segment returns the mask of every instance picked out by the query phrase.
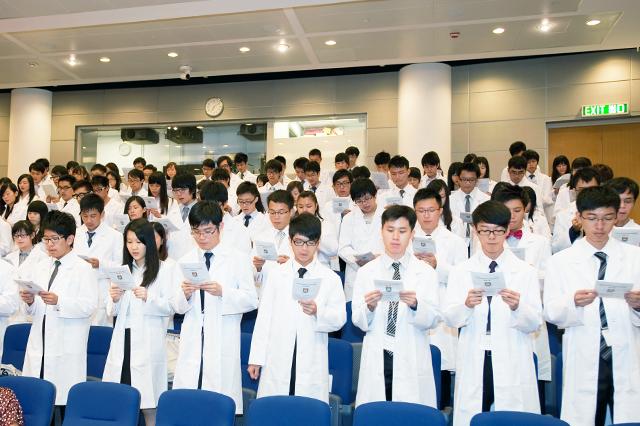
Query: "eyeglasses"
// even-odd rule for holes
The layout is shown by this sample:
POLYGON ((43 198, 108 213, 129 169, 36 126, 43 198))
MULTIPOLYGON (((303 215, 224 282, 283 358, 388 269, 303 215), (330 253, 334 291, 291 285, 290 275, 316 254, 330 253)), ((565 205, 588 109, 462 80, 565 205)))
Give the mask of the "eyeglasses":
POLYGON ((615 215, 608 215, 603 217, 591 216, 585 217, 581 215, 581 218, 586 221, 592 224, 594 224, 598 222, 609 223, 610 223, 616 220, 617 216, 615 215))
POLYGON ((139 183, 142 181, 139 179, 135 178, 131 179, 133 178, 129 178, 126 180, 130 183, 139 183))
POLYGON ((460 178, 460 181, 467 183, 471 183, 476 182, 477 179, 475 178, 460 178))
POLYGON ((524 176, 525 174, 525 170, 516 170, 512 169, 507 172, 510 174, 512 174, 518 176, 524 176))
POLYGON ((254 198, 251 200, 242 200, 238 199, 237 202, 239 205, 243 206, 250 205, 256 201, 257 199, 258 198, 254 198))
POLYGON ((58 189, 58 191, 62 191, 72 189, 72 187, 70 186, 59 186, 58 189))
POLYGON ((81 200, 85 196, 88 194, 90 194, 90 192, 85 192, 87 193, 77 193, 73 195, 73 198, 77 200, 81 200))
POLYGON ((42 240, 45 244, 54 243, 54 244, 60 241, 61 240, 65 239, 64 237, 60 236, 55 236, 53 237, 43 237, 42 240))
POLYGON ((416 213, 420 215, 429 214, 433 214, 439 211, 439 209, 419 209, 415 211, 417 212, 416 213))
POLYGON ((289 210, 277 210, 279 211, 273 210, 268 210, 268 214, 271 216, 283 216, 289 213, 291 211, 289 210))
POLYGON ((210 237, 214 235, 218 230, 218 228, 215 228, 200 230, 196 228, 192 228, 191 233, 193 236, 200 237, 210 237))
POLYGON ((21 234, 14 234, 13 237, 15 239, 21 239, 30 237, 29 235, 24 233, 19 233, 21 234))
POLYGON ((104 190, 105 188, 101 186, 95 186, 97 187, 93 187, 93 192, 100 192, 104 190))
POLYGON ((334 185, 338 187, 345 187, 350 185, 352 183, 348 181, 336 181, 334 185))
POLYGON ((292 242, 294 246, 296 246, 300 247, 304 245, 311 247, 315 247, 319 244, 319 240, 307 240, 293 239, 292 242))
POLYGON ((188 188, 172 188, 172 192, 175 194, 180 194, 185 192, 188 191, 188 188))
POLYGON ((355 200, 355 202, 358 206, 359 205, 363 204, 372 200, 374 197, 370 195, 367 195, 355 200))
POLYGON ((482 236, 488 236, 492 234, 496 236, 501 236, 505 235, 507 231, 506 229, 500 229, 495 229, 491 230, 485 229, 480 230, 476 230, 477 233, 482 236))

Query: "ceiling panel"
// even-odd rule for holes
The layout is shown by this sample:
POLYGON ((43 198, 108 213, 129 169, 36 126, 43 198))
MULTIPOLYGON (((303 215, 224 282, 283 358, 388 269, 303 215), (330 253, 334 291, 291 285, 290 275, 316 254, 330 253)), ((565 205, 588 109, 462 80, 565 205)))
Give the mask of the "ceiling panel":
POLYGON ((146 6, 151 6, 176 3, 185 3, 199 0, 48 0, 44 1, 40 0, 0 0, 0 17, 5 18, 17 18, 63 14, 84 12, 146 6))
POLYGON ((0 70, 2 70, 0 80, 2 85, 8 85, 29 82, 33 81, 38 82, 54 82, 60 80, 70 80, 69 76, 53 66, 34 57, 29 58, 0 59, 0 70), (39 64, 33 68, 29 66, 29 62, 39 64))

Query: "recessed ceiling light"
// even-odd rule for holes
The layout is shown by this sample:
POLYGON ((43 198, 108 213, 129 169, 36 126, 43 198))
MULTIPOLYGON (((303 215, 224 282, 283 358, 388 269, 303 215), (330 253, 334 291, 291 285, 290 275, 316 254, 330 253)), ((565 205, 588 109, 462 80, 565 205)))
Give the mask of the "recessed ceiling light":
POLYGON ((176 131, 178 130, 178 127, 173 127, 173 130, 176 131))
POLYGON ((251 50, 250 48, 246 46, 243 46, 239 48, 239 51, 242 53, 246 53, 250 51, 251 50))
POLYGON ((252 123, 245 123, 246 126, 251 126, 254 124, 252 123))
POLYGON ((174 58, 178 57, 178 53, 174 52, 169 52, 167 55, 172 58, 174 58))
POLYGON ((505 29, 501 27, 496 27, 498 28, 495 28, 491 31, 495 34, 503 34, 505 31, 505 29))
POLYGON ((337 44, 338 43, 334 40, 327 40, 326 42, 325 40, 325 45, 329 46, 333 46, 337 44))
POLYGON ((201 130, 205 127, 200 125, 198 126, 196 126, 196 128, 201 130))
POLYGON ((103 63, 108 63, 112 60, 110 58, 105 56, 106 57, 102 57, 98 60, 103 63))
POLYGON ((228 144, 224 144, 223 146, 224 148, 228 148, 230 146, 228 144))
POLYGON ((290 47, 289 45, 284 43, 280 43, 279 45, 278 43, 277 50, 282 53, 283 53, 287 52, 290 47))
POLYGON ((39 66, 40 65, 36 62, 29 62, 28 65, 30 68, 35 68, 39 66))
POLYGON ((595 26, 601 23, 601 21, 597 19, 592 19, 588 21, 587 20, 586 25, 591 26, 595 26))
POLYGON ((542 32, 547 32, 552 28, 552 24, 551 23, 547 18, 543 19, 541 23, 538 27, 538 30, 542 32))
POLYGON ((66 61, 68 65, 73 66, 77 65, 78 64, 77 59, 75 54, 71 54, 67 60, 66 61))

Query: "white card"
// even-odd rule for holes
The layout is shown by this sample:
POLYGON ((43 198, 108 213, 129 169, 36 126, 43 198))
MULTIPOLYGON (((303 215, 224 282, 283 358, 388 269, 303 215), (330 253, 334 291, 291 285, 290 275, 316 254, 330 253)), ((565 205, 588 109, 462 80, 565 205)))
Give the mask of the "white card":
POLYGON ((357 261, 364 261, 368 262, 374 259, 375 257, 375 255, 371 252, 366 252, 368 253, 358 254, 354 255, 357 261))
POLYGON ((475 272, 471 272, 474 289, 480 289, 484 290, 484 296, 495 296, 502 290, 506 288, 503 272, 487 273, 475 272))
POLYGON ((482 179, 478 179, 477 186, 480 191, 487 193, 489 192, 490 180, 487 178, 480 178, 482 179))
POLYGON ((370 177, 374 184, 377 189, 389 189, 388 178, 388 177, 385 173, 377 172, 373 172, 370 177))
POLYGON ((277 249, 273 242, 263 241, 255 241, 256 256, 266 260, 276 261, 278 257, 277 249))
POLYGON ((612 282, 600 280, 597 280, 595 289, 598 294, 598 296, 603 297, 618 298, 623 299, 625 294, 631 291, 633 287, 633 283, 626 283, 612 282))
POLYGON ((351 202, 350 198, 346 197, 337 197, 332 200, 333 206, 333 211, 336 213, 341 213, 349 208, 350 200, 351 202))
POLYGON ((59 210, 58 205, 55 203, 46 203, 47 207, 49 211, 59 210))
POLYGON ((46 290, 34 282, 29 280, 24 280, 15 278, 14 280, 18 285, 21 290, 26 291, 30 293, 35 295, 42 291, 46 291, 46 290))
POLYGON ((460 212, 460 216, 461 220, 465 223, 472 224, 472 213, 468 212, 460 212))
POLYGON ((622 242, 636 246, 640 246, 640 228, 634 228, 614 227, 612 231, 612 237, 622 242))
POLYGON ((554 189, 558 189, 568 183, 569 183, 571 176, 570 174, 567 174, 560 176, 556 181, 553 186, 554 189))
POLYGON ((318 293, 321 283, 321 278, 311 278, 307 279, 303 278, 294 278, 293 282, 292 291, 292 295, 293 299, 298 301, 303 300, 314 300, 318 293))
POLYGON ((393 205, 402 205, 403 198, 398 195, 391 195, 385 197, 385 204, 386 206, 393 205))
POLYGON ((521 247, 510 247, 510 249, 513 253, 517 257, 521 260, 526 261, 525 257, 526 253, 525 248, 521 247))
POLYGON ((149 209, 155 209, 159 210, 159 205, 158 201, 155 197, 149 196, 145 196, 141 198, 144 200, 146 208, 149 209))
POLYGON ((421 237, 414 237, 412 244, 413 249, 414 253, 419 254, 424 254, 429 253, 436 254, 436 245, 435 241, 431 238, 421 237))
POLYGON ((211 281, 209 273, 204 262, 194 262, 192 263, 179 263, 185 280, 190 282, 191 284, 198 285, 208 281, 211 281))
POLYGON ((400 296, 399 294, 403 289, 403 284, 402 280, 384 280, 374 279, 374 283, 376 290, 381 291, 382 295, 381 301, 399 301, 400 296))
POLYGON ((128 214, 120 213, 122 214, 115 214, 113 220, 114 220, 113 227, 115 229, 120 232, 123 232, 125 228, 130 221, 128 214))
POLYGON ((124 265, 118 265, 120 266, 107 267, 103 269, 105 274, 107 275, 113 284, 124 290, 132 290, 135 286, 135 281, 128 266, 124 265))
POLYGON ((157 219, 157 222, 161 224, 165 229, 166 231, 171 232, 179 231, 179 229, 169 218, 165 217, 160 217, 162 218, 157 219))
POLYGON ((42 187, 43 190, 46 195, 52 197, 57 197, 58 195, 57 190, 55 186, 50 184, 43 184, 42 187))

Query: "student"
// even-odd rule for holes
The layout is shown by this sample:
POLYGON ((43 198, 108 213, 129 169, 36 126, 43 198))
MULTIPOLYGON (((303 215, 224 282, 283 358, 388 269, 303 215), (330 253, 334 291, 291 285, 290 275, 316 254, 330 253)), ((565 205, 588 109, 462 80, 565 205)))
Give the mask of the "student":
POLYGON ((508 179, 501 182, 503 182, 524 187, 525 186, 532 187, 536 193, 537 203, 536 205, 541 212, 544 212, 544 202, 545 198, 540 186, 530 180, 525 178, 525 174, 531 174, 527 170, 527 161, 525 157, 521 155, 522 156, 515 156, 508 160, 508 179))
MULTIPOLYGON (((44 218, 48 212, 48 206, 42 201, 38 200, 29 204, 27 211, 27 220, 33 225, 35 234, 34 245, 40 243, 42 234, 41 229, 41 223, 44 218)), ((2 232, 0 232, 0 240, 2 240, 2 232)))
POLYGON ((70 175, 74 177, 76 181, 89 180, 89 176, 90 177, 88 172, 84 166, 78 165, 79 166, 72 167, 69 172, 70 175))
POLYGON ((422 156, 421 163, 423 170, 423 175, 420 182, 420 188, 425 188, 432 181, 436 179, 442 179, 440 168, 440 159, 437 153, 433 151, 429 151, 422 156))
POLYGON ((269 181, 269 180, 266 174, 259 174, 256 179, 256 184, 259 189, 263 188, 269 181))
POLYGON ((92 187, 90 181, 83 180, 75 182, 72 188, 74 192, 73 197, 78 203, 87 195, 92 192, 92 187))
POLYGON ((148 209, 148 216, 150 221, 154 221, 163 218, 168 218, 175 219, 176 223, 179 216, 178 203, 172 198, 168 197, 167 182, 163 173, 161 172, 156 172, 149 176, 148 187, 148 196, 155 198, 159 208, 148 209))
POLYGON ((340 152, 342 153, 338 153, 335 155, 334 162, 335 170, 343 170, 341 169, 348 170, 349 168, 349 158, 346 153, 340 152))
POLYGON ((120 191, 122 195, 131 196, 146 196, 147 192, 145 185, 144 173, 136 168, 134 168, 128 172, 127 181, 129 186, 124 191, 120 191))
POLYGON ((635 222, 630 216, 639 194, 639 188, 637 183, 631 179, 624 177, 618 177, 608 181, 605 185, 613 190, 620 196, 620 204, 617 215, 615 227, 630 228, 640 228, 640 225, 635 222))
POLYGON ((376 202, 377 189, 371 179, 357 179, 351 186, 351 199, 358 208, 344 216, 339 236, 339 244, 338 255, 346 264, 344 287, 346 300, 351 302, 353 291, 353 287, 358 269, 372 260, 371 255, 378 256, 383 252, 382 238, 378 231, 381 226, 381 218, 384 207, 376 202), (367 258, 362 255, 370 254, 367 258))
MULTIPOLYGON (((351 170, 351 174, 352 174, 354 180, 360 178, 364 178, 368 179, 371 178, 371 173, 369 169, 365 166, 358 166, 351 170)), ((388 182, 387 182, 391 187, 390 183, 392 183, 389 179, 388 182)))
POLYGON ((246 181, 239 185, 236 191, 237 201, 240 208, 240 213, 233 217, 235 221, 241 223, 247 230, 250 237, 257 235, 270 226, 269 220, 266 216, 257 186, 253 183, 246 181))
POLYGON ((511 219, 511 211, 500 202, 488 201, 479 205, 473 212, 473 226, 482 247, 471 258, 455 267, 450 271, 443 313, 449 326, 460 329, 456 367, 456 383, 454 395, 454 426, 468 425, 474 414, 488 411, 495 402, 495 410, 522 411, 536 413, 540 411, 533 354, 533 344, 530 334, 538 330, 542 321, 542 310, 536 270, 504 247, 511 219), (504 274, 505 287, 497 296, 489 297, 484 295, 484 290, 474 288, 472 272, 490 273, 495 272, 504 274))
POLYGON ((143 169, 144 179, 145 184, 148 184, 149 179, 149 175, 150 176, 157 171, 157 169, 154 165, 150 164, 146 164, 143 169))
POLYGON ((339 277, 315 258, 322 236, 320 219, 308 213, 302 213, 291 220, 289 231, 289 237, 293 258, 273 269, 261 298, 256 322, 252 338, 248 369, 250 377, 254 380, 260 379, 258 390, 258 398, 275 395, 294 395, 318 399, 327 403, 330 391, 328 363, 328 333, 339 330, 346 321, 344 293, 339 277), (319 291, 313 299, 297 301, 291 297, 295 278, 319 279, 319 291))
POLYGON ((103 222, 109 227, 113 227, 117 222, 116 218, 123 212, 124 207, 119 197, 113 198, 110 195, 109 181, 107 177, 98 175, 91 178, 91 184, 93 193, 99 196, 103 200, 104 210, 103 222))
POLYGON ((46 167, 40 162, 35 162, 30 164, 29 169, 29 173, 32 177, 34 183, 36 194, 41 200, 46 200, 47 196, 43 188, 41 187, 44 182, 43 181, 46 171, 46 167))
MULTIPOLYGON (((124 230, 124 239, 125 249, 121 263, 128 267, 134 278, 135 286, 132 290, 123 290, 115 284, 110 285, 107 307, 107 315, 117 317, 106 361, 102 382, 113 382, 131 385, 139 391, 141 396, 140 406, 147 425, 155 425, 155 412, 160 395, 167 390, 167 370, 166 337, 168 319, 172 312, 169 300, 176 283, 181 277, 174 267, 162 262, 159 258, 153 226, 142 218, 129 223, 124 230)), ((124 244, 120 235, 120 246, 124 244)))
POLYGON ((287 187, 281 183, 280 179, 283 172, 283 168, 282 163, 276 160, 268 160, 265 166, 268 182, 263 185, 260 189, 260 193, 270 193, 277 190, 283 190, 287 187))
POLYGON ((296 176, 295 180, 301 182, 304 186, 305 184, 305 167, 309 160, 305 157, 299 157, 294 161, 293 165, 296 176))
MULTIPOLYGON (((514 141, 509 147, 509 153, 511 157, 523 156, 521 155, 528 149, 525 143, 521 141, 514 141)), ((509 181, 509 175, 508 171, 509 167, 507 166, 502 170, 501 175, 500 181, 504 181, 505 182, 509 181)))
POLYGON ((248 168, 248 158, 247 154, 241 152, 237 152, 234 157, 234 161, 237 171, 236 176, 242 181, 253 183, 255 184, 256 180, 256 175, 251 172, 248 168))
POLYGON ((552 183, 554 185, 557 179, 566 174, 571 174, 571 166, 569 161, 567 157, 563 155, 561 155, 554 158, 552 165, 552 176, 551 174, 552 183))
POLYGON ((409 184, 409 161, 403 156, 395 155, 397 156, 392 157, 389 163, 389 175, 392 182, 393 183, 388 190, 382 191, 378 195, 380 204, 388 205, 388 197, 400 197, 402 200, 401 205, 412 206, 413 197, 417 191, 413 186, 409 184))
MULTIPOLYGON (((415 257, 435 269, 438 276, 438 290, 439 300, 444 300, 448 279, 449 272, 451 268, 467 259, 467 249, 464 239, 447 229, 441 221, 444 205, 439 193, 431 189, 422 188, 418 190, 414 198, 414 208, 419 226, 415 228, 415 237, 427 238, 433 241, 435 245, 435 252, 429 253, 417 253, 413 250, 415 257)), ((436 328, 430 330, 431 343, 438 347, 441 353, 441 364, 443 407, 451 406, 450 396, 451 392, 451 372, 455 371, 456 350, 458 335, 458 330, 447 326, 444 322, 440 322, 436 328)))
MULTIPOLYGON (((309 150, 308 156, 308 160, 316 162, 320 166, 322 162, 322 155, 320 150, 316 148, 309 150)), ((331 182, 331 174, 328 168, 321 171, 323 172, 319 176, 319 180, 322 182, 331 182)), ((305 189, 309 189, 309 187, 305 185, 305 189)), ((305 169, 306 172, 306 166, 305 169)))
POLYGON ((459 216, 453 216, 450 205, 450 194, 449 189, 443 179, 436 179, 427 185, 427 189, 436 192, 440 195, 442 202, 442 213, 440 217, 440 223, 448 230, 464 239, 466 232, 466 227, 462 220, 459 216))
MULTIPOLYGON (((314 193, 310 191, 303 191, 299 196, 296 202, 296 216, 304 213, 308 213, 320 219, 322 227, 322 237, 319 242, 319 246, 317 252, 317 260, 322 264, 330 268, 332 259, 336 259, 338 248, 338 235, 335 231, 335 226, 321 216, 319 210, 318 202, 314 193)), ((341 170, 349 172, 345 168, 341 170)))
POLYGON ((72 169, 79 166, 80 164, 77 162, 73 160, 71 160, 66 163, 66 168, 67 172, 64 174, 70 174, 71 170, 72 169))
POLYGON ((231 193, 235 194, 235 190, 242 181, 239 177, 234 174, 232 170, 233 166, 233 162, 229 156, 224 155, 217 158, 217 164, 218 168, 224 170, 229 174, 230 178, 228 187, 232 189, 231 193))
MULTIPOLYGON (((576 188, 572 186, 572 179, 567 184, 560 187, 557 194, 554 209, 554 217, 558 215, 558 211, 568 208, 571 201, 576 199, 571 195, 571 190, 576 188)), ((570 169, 571 176, 574 176, 581 168, 592 167, 592 163, 590 159, 585 157, 577 157, 572 161, 570 169)))
POLYGON ((60 199, 57 203, 57 210, 70 214, 76 222, 76 226, 80 226, 80 207, 78 201, 72 197, 74 196, 73 186, 77 181, 72 175, 64 175, 59 178, 58 183, 58 192, 60 199))
POLYGON ((197 286, 186 280, 182 281, 171 301, 172 306, 176 313, 185 315, 182 326, 180 344, 174 379, 173 388, 205 389, 224 394, 234 399, 237 414, 243 414, 240 355, 240 324, 243 313, 256 309, 258 301, 252 277, 249 257, 234 250, 228 245, 220 244, 220 231, 223 231, 222 211, 218 204, 210 201, 200 201, 189 212, 189 221, 196 246, 182 257, 178 263, 200 262, 209 270, 210 280, 197 286))
POLYGON ((281 176, 280 181, 285 187, 291 182, 291 180, 286 174, 287 164, 286 159, 283 155, 278 155, 274 157, 275 160, 280 162, 282 165, 282 172, 281 176))
POLYGON ((551 230, 548 221, 543 212, 540 211, 537 206, 537 196, 533 188, 525 186, 523 189, 527 194, 528 202, 525 209, 526 213, 525 220, 527 227, 535 234, 540 235, 551 241, 551 230))
POLYGON ((554 193, 551 178, 540 170, 539 165, 540 157, 537 151, 529 149, 522 154, 527 162, 525 176, 528 181, 537 185, 540 190, 540 194, 543 197, 540 204, 543 205, 545 216, 552 215, 553 211, 554 201, 553 197, 554 193))
POLYGON ((127 199, 125 204, 123 213, 128 215, 130 221, 142 218, 146 219, 147 215, 146 204, 141 196, 132 196, 127 199))
POLYGON ((360 154, 360 150, 356 147, 354 146, 350 146, 345 149, 345 154, 347 155, 348 159, 348 170, 351 170, 357 166, 357 161, 360 154))
POLYGON ((146 160, 142 157, 138 157, 133 160, 133 168, 138 170, 142 172, 144 168, 147 164, 146 160))
POLYGON ((30 203, 35 200, 39 200, 39 197, 36 195, 35 186, 33 179, 30 174, 23 174, 17 179, 19 194, 18 199, 18 203, 26 205, 30 203))
POLYGON ((167 182, 167 187, 171 186, 170 183, 172 180, 177 174, 177 164, 174 162, 168 162, 165 166, 164 170, 164 174, 167 182))
POLYGON ((90 172, 91 177, 96 176, 105 176, 105 178, 108 171, 107 167, 102 164, 96 163, 95 165, 91 167, 90 172))
POLYGON ((305 178, 306 184, 305 189, 313 192, 316 196, 319 202, 323 205, 329 200, 333 198, 331 189, 328 186, 326 181, 320 181, 321 172, 320 165, 317 161, 309 161, 305 167, 305 178))
POLYGON ((304 187, 302 183, 299 181, 291 181, 287 186, 286 191, 290 193, 292 196, 294 200, 294 202, 297 202, 298 196, 304 191, 304 187))
POLYGON ((1 218, 8 222, 11 225, 15 224, 18 220, 25 220, 27 207, 24 203, 20 203, 18 198, 19 196, 19 191, 15 184, 11 183, 7 183, 0 186, 0 212, 1 218))
POLYGON ((449 166, 447 174, 447 183, 446 181, 448 187, 452 192, 459 189, 460 183, 459 172, 463 164, 464 163, 458 162, 453 162, 449 166))
MULTIPOLYGON (((571 201, 567 208, 562 210, 557 213, 552 238, 552 252, 556 253, 571 246, 576 240, 582 237, 581 221, 578 219, 576 201, 571 201)), ((573 175, 571 179, 571 185, 576 196, 585 188, 599 186, 600 184, 600 175, 591 167, 579 168, 573 175)))
POLYGON ((353 323, 366 333, 363 344, 356 400, 356 407, 369 402, 380 401, 396 401, 418 403, 437 408, 436 392, 429 347, 428 330, 435 327, 440 319, 437 276, 434 270, 411 254, 407 249, 414 235, 416 216, 412 208, 405 206, 391 206, 382 213, 380 233, 385 252, 358 270, 353 291, 352 313, 353 323), (398 301, 381 301, 382 294, 375 284, 376 279, 397 280, 403 282, 398 301))
POLYGON ((30 268, 44 257, 46 256, 43 250, 35 246, 36 233, 32 224, 27 220, 23 220, 15 223, 11 229, 15 249, 3 257, 20 272, 24 271, 29 272, 30 268))
POLYGON ((230 176, 226 169, 222 168, 217 168, 214 172, 212 176, 212 181, 221 183, 227 191, 227 199, 225 209, 225 211, 233 216, 237 215, 240 210, 237 203, 237 197, 235 191, 238 186, 232 188, 230 185, 230 176))
POLYGON ((43 240, 48 256, 36 265, 27 278, 46 290, 34 295, 25 291, 20 291, 20 296, 25 305, 26 313, 34 317, 28 339, 22 376, 42 378, 51 382, 56 386, 55 406, 66 406, 68 391, 73 385, 86 381, 87 353, 88 336, 92 317, 98 305, 98 287, 90 265, 72 252, 76 228, 76 223, 72 215, 59 211, 51 211, 42 222, 43 240))
MULTIPOLYGON (((6 327, 10 324, 10 320, 19 312, 20 304, 20 299, 18 296, 18 287, 13 279, 17 268, 12 263, 5 261, 0 261, 0 358, 2 354, 3 344, 6 327)), ((28 222, 23 220, 18 222, 14 226, 16 229, 14 235, 28 235, 25 237, 18 237, 13 239, 29 240, 30 234, 26 233, 32 228, 28 222), (26 230, 20 228, 26 228, 26 230)))
POLYGON ((384 151, 382 151, 377 153, 374 157, 374 163, 376 167, 376 171, 388 175, 388 165, 391 158, 390 154, 384 151))
POLYGON ((479 166, 480 174, 479 179, 487 179, 488 181, 487 191, 490 195, 497 182, 490 178, 490 167, 487 158, 482 156, 477 156, 473 163, 479 166))
POLYGON ((420 170, 416 167, 410 167, 409 172, 408 178, 409 184, 415 188, 416 190, 420 188, 420 183, 422 176, 420 170))
POLYGON ((113 322, 106 311, 110 285, 107 275, 103 272, 105 268, 122 264, 123 246, 122 234, 104 223, 104 202, 97 194, 89 194, 80 200, 80 214, 83 224, 76 231, 74 242, 74 254, 85 256, 84 260, 91 265, 99 290, 99 303, 92 322, 93 325, 111 326, 113 322))
POLYGON ((332 178, 334 197, 322 206, 320 206, 320 213, 322 217, 332 225, 334 234, 338 237, 343 217, 356 207, 350 197, 350 191, 353 180, 352 173, 347 170, 341 170, 335 172, 332 178), (333 206, 333 202, 334 198, 348 198, 349 200, 349 205, 347 209, 342 211, 336 211, 333 206))
MULTIPOLYGON (((484 193, 477 188, 477 183, 480 173, 478 166, 473 163, 463 163, 457 174, 459 179, 460 189, 452 192, 450 196, 450 204, 452 216, 462 218, 461 213, 472 213, 476 207, 484 202, 489 200, 489 196, 484 193)), ((465 222, 465 238, 468 245, 471 240, 471 222, 465 222)))
POLYGON ((564 329, 563 344, 563 387, 561 419, 572 425, 604 425, 608 406, 614 424, 640 422, 640 412, 638 408, 638 394, 640 390, 640 348, 637 343, 640 321, 640 249, 608 237, 615 224, 620 203, 620 196, 609 187, 592 187, 583 189, 577 196, 577 217, 585 236, 570 247, 552 256, 545 275, 544 310, 546 320, 564 329), (596 280, 623 283, 632 283, 633 287, 623 298, 605 297, 596 291, 596 280))
POLYGON ((180 215, 180 219, 177 224, 179 230, 172 233, 168 246, 169 257, 176 260, 192 249, 194 244, 188 219, 191 208, 196 204, 196 181, 194 176, 189 174, 180 174, 173 178, 172 183, 172 189, 173 199, 177 202, 180 215))
POLYGON ((119 193, 126 194, 128 188, 127 187, 124 182, 123 183, 120 176, 118 173, 111 171, 107 172, 107 176, 109 183, 109 191, 114 190, 119 193))

